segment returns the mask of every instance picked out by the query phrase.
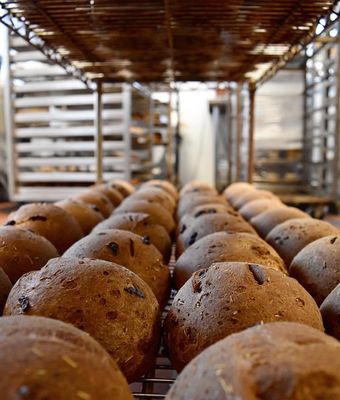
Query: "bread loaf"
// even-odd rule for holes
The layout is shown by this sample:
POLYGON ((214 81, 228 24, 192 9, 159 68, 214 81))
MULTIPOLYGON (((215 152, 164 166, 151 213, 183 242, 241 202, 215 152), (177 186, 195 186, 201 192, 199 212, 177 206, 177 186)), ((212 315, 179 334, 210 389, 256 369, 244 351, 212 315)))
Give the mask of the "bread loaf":
MULTIPOLYGON (((160 326, 158 302, 147 284, 134 273, 119 265, 100 260, 79 259, 65 257, 50 260, 41 270, 29 273, 19 279, 13 288, 8 298, 4 314, 9 315, 32 315, 49 317, 70 323, 88 333, 93 337, 103 346, 116 362, 129 382, 133 381, 148 371, 155 359, 159 344, 159 332, 160 326)), ((101 370, 94 368, 94 373, 101 370)))

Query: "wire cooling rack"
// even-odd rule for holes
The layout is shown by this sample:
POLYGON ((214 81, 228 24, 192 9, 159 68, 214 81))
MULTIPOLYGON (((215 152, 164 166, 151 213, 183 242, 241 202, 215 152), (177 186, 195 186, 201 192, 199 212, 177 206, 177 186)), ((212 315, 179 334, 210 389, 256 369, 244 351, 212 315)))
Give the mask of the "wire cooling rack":
MULTIPOLYGON (((163 343, 161 343, 160 350, 154 366, 145 377, 142 378, 130 385, 135 400, 149 399, 150 400, 164 399, 166 394, 177 377, 177 373, 174 368, 173 368, 169 359, 166 355, 164 350, 163 343)), ((172 290, 169 301, 162 314, 162 324, 168 312, 174 297, 177 291, 172 290)), ((172 276, 174 267, 175 259, 174 255, 175 253, 173 248, 172 256, 169 264, 169 268, 172 276)))

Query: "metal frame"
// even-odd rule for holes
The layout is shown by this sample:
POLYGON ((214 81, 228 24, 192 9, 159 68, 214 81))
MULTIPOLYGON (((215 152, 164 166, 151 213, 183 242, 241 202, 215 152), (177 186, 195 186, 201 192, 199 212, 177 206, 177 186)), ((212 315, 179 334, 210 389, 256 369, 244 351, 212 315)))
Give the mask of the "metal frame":
POLYGON ((93 83, 84 75, 82 71, 75 66, 66 58, 53 48, 51 46, 47 45, 45 41, 30 28, 28 23, 25 18, 12 15, 7 3, 0 1, 0 22, 4 24, 9 29, 25 40, 41 52, 52 61, 65 69, 66 73, 71 74, 76 78, 84 82, 90 88, 94 89, 93 83))
POLYGON ((306 52, 305 92, 304 117, 304 176, 309 185, 311 193, 328 196, 335 200, 340 196, 339 184, 340 132, 340 35, 340 24, 338 18, 326 26, 320 37, 311 44, 306 52), (333 32, 337 29, 337 37, 331 37, 329 32, 333 32), (331 89, 335 95, 330 96, 331 89))

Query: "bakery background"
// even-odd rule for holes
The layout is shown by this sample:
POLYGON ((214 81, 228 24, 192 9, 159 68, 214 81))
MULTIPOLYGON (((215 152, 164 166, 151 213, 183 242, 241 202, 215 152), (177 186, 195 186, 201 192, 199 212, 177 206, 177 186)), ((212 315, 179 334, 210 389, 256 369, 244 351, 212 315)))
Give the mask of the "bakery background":
MULTIPOLYGON (((340 144, 339 139, 340 3, 336 1, 287 1, 276 5, 265 1, 141 1, 71 0, 0 1, 0 222, 0 309, 7 317, 0 317, 0 359, 5 359, 16 344, 28 364, 39 371, 41 386, 36 387, 30 371, 18 374, 20 383, 14 389, 20 398, 35 398, 45 389, 53 399, 161 399, 220 399, 233 395, 248 399, 236 386, 244 384, 236 369, 239 357, 250 358, 275 342, 275 351, 262 361, 269 366, 264 372, 267 386, 255 381, 264 398, 297 399, 299 390, 312 391, 306 398, 340 399, 339 350, 339 198, 340 144), (74 369, 81 365, 79 376, 63 375, 67 385, 53 385, 44 371, 51 359, 47 357, 37 361, 27 350, 32 344, 28 330, 37 333, 37 346, 43 346, 38 335, 50 329, 63 339, 51 356, 67 350, 64 334, 75 338, 75 348, 47 371, 63 374, 65 364, 74 369), (294 366, 308 358, 311 376, 323 377, 324 370, 332 383, 322 380, 317 388, 294 366), (296 392, 286 393, 281 381, 282 363, 292 368, 296 392), (282 356, 296 351, 294 342, 320 343, 320 348, 306 346, 295 358, 282 356), (92 377, 90 365, 98 363, 103 373, 92 377), (11 329, 24 331, 19 346, 11 329), (102 281, 99 276, 118 276, 114 284, 102 281), (248 286, 243 295, 236 295, 246 281, 248 286), (245 349, 241 356, 235 350, 240 343, 245 349), (76 330, 55 320, 73 323, 76 330)), ((11 385, 0 385, 6 400, 10 400, 11 385)))

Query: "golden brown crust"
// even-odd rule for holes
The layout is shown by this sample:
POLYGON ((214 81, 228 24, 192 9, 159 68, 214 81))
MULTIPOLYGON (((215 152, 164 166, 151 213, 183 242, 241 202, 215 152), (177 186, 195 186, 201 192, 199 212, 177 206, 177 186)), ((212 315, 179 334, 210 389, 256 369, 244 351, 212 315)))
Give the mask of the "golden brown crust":
POLYGON ((61 254, 74 243, 83 237, 83 233, 79 224, 73 216, 61 208, 53 204, 41 203, 31 203, 22 206, 17 210, 10 214, 5 225, 10 225, 19 228, 28 229, 39 235, 43 236, 47 239, 56 247, 57 251, 61 254))
POLYGON ((289 266, 294 257, 306 246, 310 243, 322 237, 330 235, 336 235, 340 232, 337 228, 327 222, 318 220, 313 218, 298 218, 286 221, 272 229, 266 237, 266 241, 278 252, 285 262, 287 266, 289 266))
POLYGON ((126 197, 130 195, 135 192, 136 189, 135 188, 132 184, 127 181, 119 179, 113 179, 115 180, 110 180, 107 184, 108 186, 113 188, 119 191, 123 196, 124 197, 126 197))
POLYGON ((134 202, 136 200, 144 200, 154 204, 159 204, 172 214, 173 214, 176 207, 176 203, 174 199, 163 190, 155 187, 145 187, 140 189, 130 196, 125 202, 126 203, 130 201, 134 202))
POLYGON ((266 190, 261 190, 257 189, 255 190, 251 190, 238 197, 235 201, 230 203, 237 209, 241 209, 243 206, 252 201, 260 199, 274 199, 278 201, 279 201, 278 197, 276 196, 271 192, 266 190))
POLYGON ((326 298, 322 304, 320 308, 322 315, 326 331, 328 334, 333 336, 340 341, 340 284, 338 284, 326 298))
POLYGON ((0 316, 2 315, 5 304, 7 300, 7 298, 12 288, 12 284, 9 278, 2 268, 0 268, 0 316))
POLYGON ((169 296, 170 286, 170 275, 169 268, 163 264, 162 254, 153 246, 148 238, 142 237, 131 232, 115 229, 108 229, 94 232, 76 243, 65 253, 65 257, 88 258, 94 258, 113 262, 122 265, 135 273, 147 283, 153 291, 162 307, 166 304, 169 296))
POLYGON ((276 270, 256 264, 251 264, 240 262, 220 263, 214 264, 207 269, 197 271, 192 276, 178 292, 169 311, 164 324, 165 338, 171 361, 175 368, 179 371, 193 358, 207 347, 230 334, 238 332, 256 324, 269 322, 288 321, 304 323, 318 329, 323 330, 321 314, 314 300, 302 286, 295 280, 276 270))
POLYGON ((159 307, 156 299, 148 285, 134 273, 119 265, 100 260, 80 259, 64 257, 50 260, 45 267, 38 271, 29 273, 19 279, 13 288, 7 302, 5 310, 5 315, 39 315, 61 320, 72 324, 90 334, 104 347, 117 363, 128 381, 133 381, 148 371, 154 360, 159 346, 159 307))
POLYGON ((186 194, 191 192, 198 193, 208 193, 217 195, 218 193, 216 189, 212 186, 206 182, 198 180, 194 180, 187 183, 183 186, 179 193, 180 197, 184 196, 186 194))
POLYGON ((167 396, 166 400, 186 400, 190 399, 201 400, 213 399, 218 400, 234 400, 238 399, 247 400, 338 400, 340 396, 340 343, 321 332, 306 325, 289 322, 276 322, 253 327, 225 338, 207 349, 188 365, 177 379, 167 396))
POLYGON ((270 231, 276 226, 290 219, 301 218, 311 218, 308 214, 297 208, 293 207, 289 207, 273 206, 273 208, 265 211, 253 217, 250 222, 259 234, 261 237, 265 238, 270 231))
POLYGON ((251 190, 255 190, 256 188, 251 184, 247 182, 235 182, 227 186, 223 192, 223 196, 227 198, 228 199, 232 199, 232 200, 241 195, 251 190))
POLYGON ((125 379, 119 370, 116 364, 100 345, 87 334, 63 322, 41 317, 10 316, 0 319, 0 372, 1 376, 0 389, 2 398, 8 400, 28 399, 41 400, 51 399, 56 400, 80 399, 123 400, 132 400, 132 395, 125 379))
POLYGON ((258 199, 250 202, 241 207, 239 211, 240 213, 245 219, 250 220, 257 215, 265 211, 274 207, 280 207, 285 208, 286 206, 277 198, 273 198, 271 199, 258 199))
POLYGON ((116 189, 112 187, 107 184, 97 184, 90 187, 91 190, 94 190, 103 194, 108 198, 114 207, 116 207, 124 200, 124 196, 116 189))
POLYGON ((107 196, 100 192, 93 190, 88 190, 71 197, 73 198, 72 199, 80 200, 92 205, 95 205, 100 211, 104 218, 108 218, 111 214, 112 213, 114 208, 110 200, 107 196))
POLYGON ((13 284, 24 274, 30 271, 39 269, 45 265, 48 260, 59 256, 57 249, 53 245, 52 243, 45 238, 30 231, 12 226, 7 226, 3 227, 0 227, 0 264, 10 279, 13 284))
POLYGON ((204 214, 192 221, 188 227, 182 226, 182 233, 177 237, 176 246, 176 253, 178 256, 182 254, 185 249, 200 239, 212 233, 224 231, 229 232, 244 232, 257 235, 255 231, 250 224, 245 221, 239 213, 235 212, 224 212, 226 213, 212 214, 204 214))
POLYGON ((156 205, 148 202, 144 200, 137 200, 133 201, 126 202, 124 201, 114 212, 114 214, 130 212, 140 212, 145 213, 150 215, 151 219, 150 219, 153 223, 162 225, 167 231, 171 236, 173 233, 175 228, 175 224, 174 220, 172 216, 165 208, 160 205, 156 205))
POLYGON ((62 208, 74 217, 77 221, 82 229, 84 235, 89 234, 94 227, 104 219, 99 209, 96 205, 91 205, 83 201, 69 198, 64 200, 56 202, 55 205, 62 208))
POLYGON ((105 229, 117 229, 129 231, 143 237, 149 237, 151 242, 161 253, 166 263, 168 263, 171 255, 172 245, 170 237, 165 228, 161 225, 152 223, 148 214, 142 213, 125 213, 123 214, 115 214, 101 223, 97 225, 93 231, 94 232, 105 229))
POLYGON ((229 262, 243 262, 256 263, 277 269, 282 271, 286 270, 283 260, 279 256, 268 244, 258 237, 253 234, 236 232, 217 232, 204 237, 186 249, 176 262, 174 273, 174 279, 175 287, 178 289, 190 278, 193 273, 202 268, 209 268, 213 263, 226 261, 229 262))
POLYGON ((340 235, 336 236, 327 236, 312 242, 302 249, 294 258, 289 268, 289 274, 294 277, 313 297, 319 306, 329 294, 340 282, 340 235))
POLYGON ((165 191, 172 196, 176 203, 179 197, 179 196, 178 192, 176 188, 171 182, 163 180, 157 179, 152 179, 142 184, 141 188, 148 187, 156 187, 160 188, 165 191))
POLYGON ((216 204, 218 203, 227 205, 226 199, 222 196, 213 195, 209 194, 205 194, 189 193, 181 198, 178 204, 177 211, 177 216, 179 220, 182 217, 187 213, 189 213, 195 207, 200 205, 211 204, 211 203, 216 204))

